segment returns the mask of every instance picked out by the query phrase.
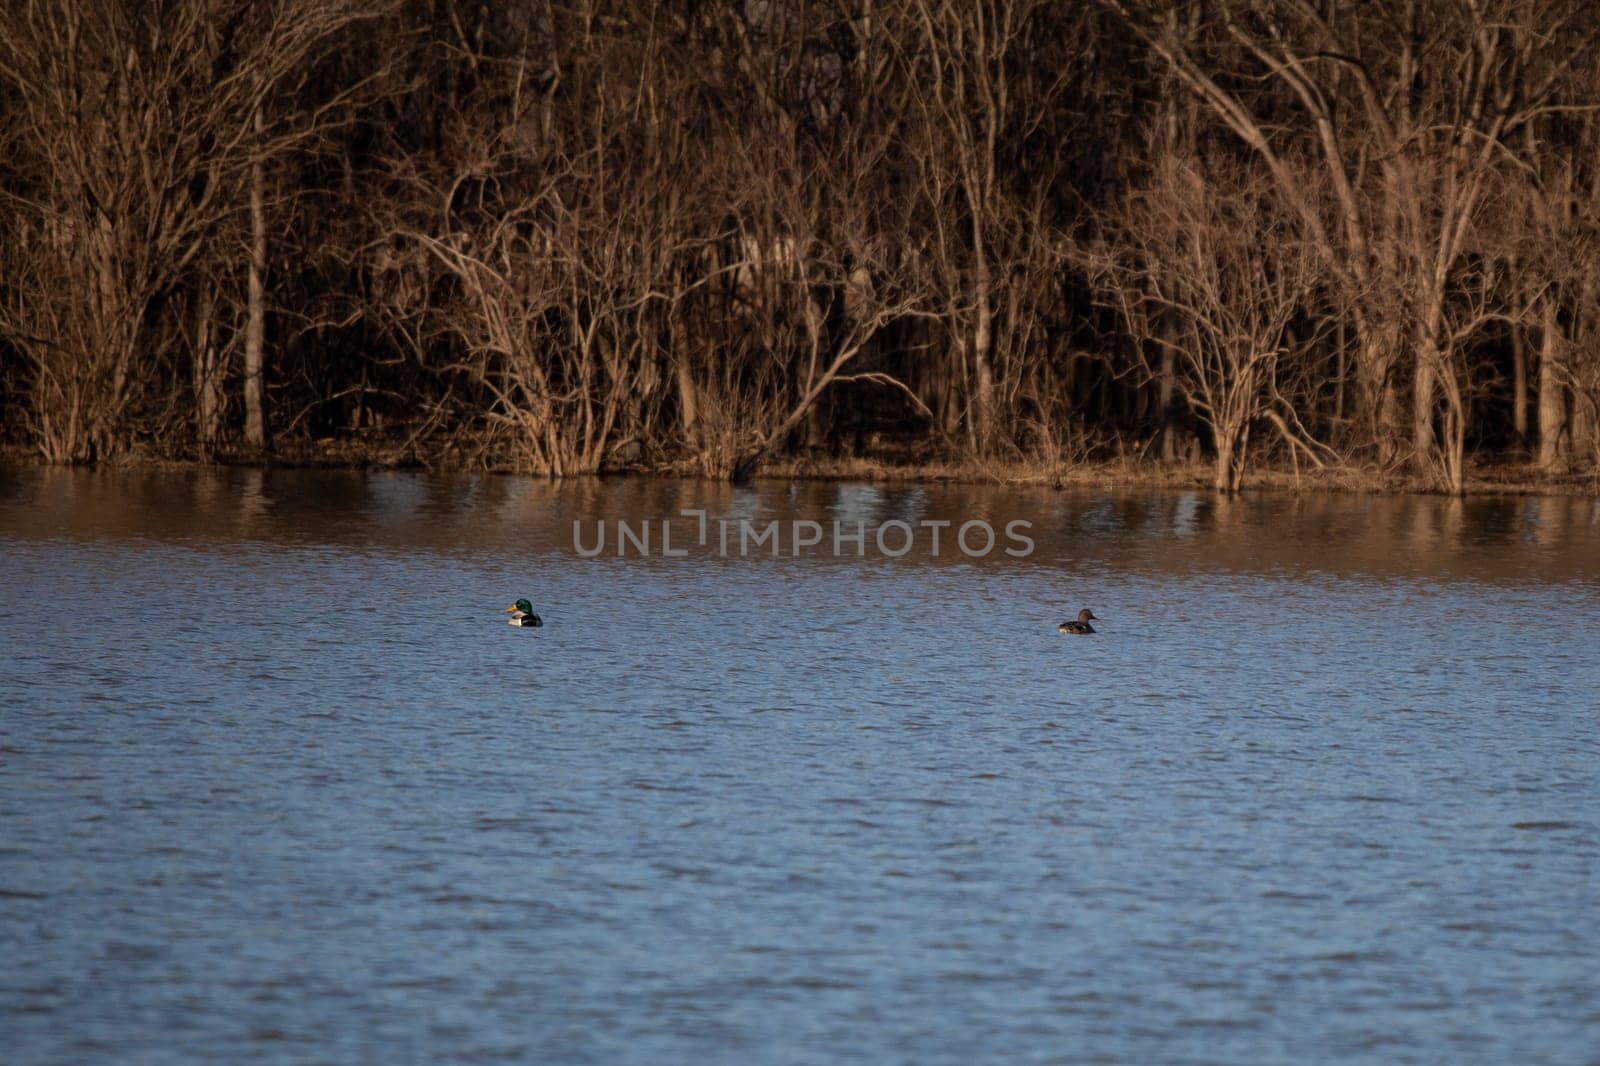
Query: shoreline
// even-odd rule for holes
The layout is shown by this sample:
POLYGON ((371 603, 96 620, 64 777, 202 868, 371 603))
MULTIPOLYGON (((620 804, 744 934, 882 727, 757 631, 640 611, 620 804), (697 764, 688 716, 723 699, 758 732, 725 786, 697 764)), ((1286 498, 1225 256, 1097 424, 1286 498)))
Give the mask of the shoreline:
MULTIPOLYGON (((817 461, 803 458, 776 462, 763 469, 766 477, 803 480, 841 480, 1046 486, 1056 489, 1128 489, 1218 492, 1213 483, 1214 467, 1208 463, 1095 460, 1056 463, 981 461, 895 465, 860 459, 817 461)), ((1297 471, 1267 466, 1245 473, 1239 492, 1277 492, 1295 494, 1392 495, 1448 495, 1422 479, 1408 475, 1386 475, 1351 467, 1297 471)), ((1575 496, 1600 495, 1600 486, 1589 476, 1569 476, 1555 481, 1518 475, 1523 467, 1509 464, 1482 469, 1469 478, 1463 495, 1512 495, 1575 496)))
MULTIPOLYGON (((962 460, 903 462, 867 457, 789 456, 763 463, 753 481, 839 481, 926 484, 1041 486, 1059 489, 1214 491, 1212 463, 1111 459, 1048 462, 1035 460, 962 460)), ((541 477, 508 465, 424 462, 414 456, 396 455, 393 449, 339 441, 320 448, 292 447, 260 456, 229 452, 210 461, 134 454, 78 468, 170 472, 251 468, 344 471, 389 471, 541 477)), ((1418 477, 1351 467, 1299 470, 1267 466, 1246 472, 1240 491, 1303 494, 1394 495, 1449 495, 1418 477)), ((1502 495, 1600 498, 1600 472, 1539 477, 1530 461, 1503 461, 1474 463, 1462 496, 1502 495)), ((638 477, 712 480, 685 464, 650 465, 634 462, 555 480, 638 477)), ((26 448, 10 445, 0 448, 0 464, 43 469, 51 467, 26 448)))

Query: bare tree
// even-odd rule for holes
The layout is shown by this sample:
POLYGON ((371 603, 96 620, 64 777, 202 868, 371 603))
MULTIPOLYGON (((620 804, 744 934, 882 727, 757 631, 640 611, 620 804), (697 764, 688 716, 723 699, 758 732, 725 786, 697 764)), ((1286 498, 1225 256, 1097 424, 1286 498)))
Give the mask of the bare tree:
POLYGON ((939 296, 938 327, 945 337, 950 378, 966 406, 947 410, 947 431, 963 412, 967 447, 985 453, 1010 436, 1023 354, 1050 290, 1038 284, 1060 269, 1066 242, 1043 203, 1048 187, 1019 155, 1056 100, 1063 79, 1030 62, 1048 53, 1041 41, 1050 27, 1048 6, 1036 0, 909 0, 898 17, 908 135, 917 161, 918 195, 925 205, 922 268, 939 296))
MULTIPOLYGON (((1320 274, 1315 248, 1298 231, 1298 221, 1285 208, 1269 176, 1219 159, 1207 165, 1195 158, 1170 155, 1158 160, 1149 181, 1131 191, 1108 222, 1108 240, 1088 249, 1085 259, 1106 302, 1118 311, 1141 354, 1150 348, 1175 356, 1178 388, 1211 432, 1215 453, 1215 488, 1235 492, 1245 471, 1252 428, 1259 422, 1271 423, 1286 444, 1320 466, 1328 450, 1313 440, 1279 390, 1281 368, 1298 344, 1290 328, 1312 300, 1320 274)), ((1146 375, 1155 376, 1157 368, 1145 363, 1146 375)))
MULTIPOLYGON (((1458 378, 1463 366, 1444 324, 1453 276, 1473 248, 1473 233, 1499 172, 1519 160, 1523 127, 1571 105, 1572 75, 1592 62, 1596 37, 1592 9, 1580 0, 1461 0, 1435 5, 1399 0, 1373 5, 1277 0, 1263 3, 1219 2, 1201 37, 1184 34, 1173 5, 1105 0, 1172 67, 1219 121, 1262 159, 1323 255, 1325 271, 1343 283, 1359 342, 1357 368, 1379 446, 1385 456, 1395 455, 1399 424, 1394 352, 1410 351, 1411 455, 1426 468, 1439 445, 1440 377, 1458 378), (1290 161, 1297 148, 1318 153, 1326 181, 1306 183, 1290 161), (1249 93, 1257 71, 1273 80, 1285 96, 1249 93)), ((1459 492, 1464 466, 1456 438, 1446 427, 1446 486, 1459 492)), ((1460 424, 1459 388, 1443 389, 1444 419, 1460 424)))
POLYGON ((54 463, 113 455, 127 440, 129 410, 144 389, 147 332, 152 311, 173 291, 225 217, 238 210, 246 175, 261 162, 315 136, 326 109, 270 131, 258 125, 262 100, 302 80, 311 58, 344 28, 372 13, 374 6, 351 0, 277 0, 267 3, 209 0, 153 5, 127 1, 21 0, 0 12, 0 78, 20 100, 18 146, 28 157, 20 178, 0 189, 0 196, 30 237, 31 254, 24 257, 0 307, 0 329, 33 368, 28 410, 40 453, 54 463))

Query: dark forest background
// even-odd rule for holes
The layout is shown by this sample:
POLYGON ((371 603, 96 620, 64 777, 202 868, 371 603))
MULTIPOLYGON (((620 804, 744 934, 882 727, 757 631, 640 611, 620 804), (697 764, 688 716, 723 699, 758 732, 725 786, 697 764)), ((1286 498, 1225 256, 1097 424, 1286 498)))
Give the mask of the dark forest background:
POLYGON ((890 462, 1057 464, 1107 458, 1206 464, 1222 489, 1259 467, 1349 471, 1461 491, 1475 463, 1517 463, 1551 480, 1593 470, 1600 441, 1600 6, 1589 0, 1100 0, 735 0, 667 3, 429 0, 9 0, 0 11, 0 396, 6 442, 56 464, 166 457, 217 461, 346 447, 427 465, 488 466, 564 477, 621 465, 738 476, 783 455, 865 456, 890 462))

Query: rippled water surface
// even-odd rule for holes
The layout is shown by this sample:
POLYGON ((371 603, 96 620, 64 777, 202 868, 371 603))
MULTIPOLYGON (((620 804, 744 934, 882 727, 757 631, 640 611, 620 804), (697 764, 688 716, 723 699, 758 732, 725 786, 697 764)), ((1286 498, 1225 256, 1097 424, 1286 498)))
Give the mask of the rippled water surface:
POLYGON ((1034 1062, 1596 1062, 1600 1040, 1600 515, 1594 501, 1058 493, 1042 490, 764 483, 753 489, 641 479, 553 486, 519 479, 300 473, 132 474, 0 472, 0 1030, 7 1062, 1034 1062), (572 542, 620 519, 658 522, 683 510, 780 523, 781 555, 726 556, 679 516, 688 554, 582 558, 572 542), (932 554, 921 521, 1030 522, 1031 556, 932 554), (789 522, 867 523, 867 550, 790 549, 789 522), (893 520, 919 533, 905 556, 879 554, 870 530, 893 520), (1054 625, 1087 604, 1105 621, 1097 637, 1059 637, 1054 625), (499 610, 519 595, 534 599, 547 626, 513 630, 499 610))

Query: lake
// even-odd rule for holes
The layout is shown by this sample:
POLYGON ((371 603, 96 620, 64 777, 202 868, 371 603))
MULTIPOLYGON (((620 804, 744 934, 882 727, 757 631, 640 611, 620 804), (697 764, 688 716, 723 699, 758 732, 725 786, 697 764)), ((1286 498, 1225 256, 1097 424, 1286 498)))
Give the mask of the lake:
POLYGON ((243 470, 186 473, 0 470, 0 1033, 9 1063, 520 1061, 554 1063, 1354 1062, 1595 1063, 1600 1041, 1600 506, 1593 499, 1307 496, 767 482, 749 488, 648 478, 550 484, 518 478, 243 470), (1101 619, 1096 636, 1059 636, 1055 625, 1086 605, 1101 619), (544 628, 507 627, 504 607, 527 596, 544 628))

